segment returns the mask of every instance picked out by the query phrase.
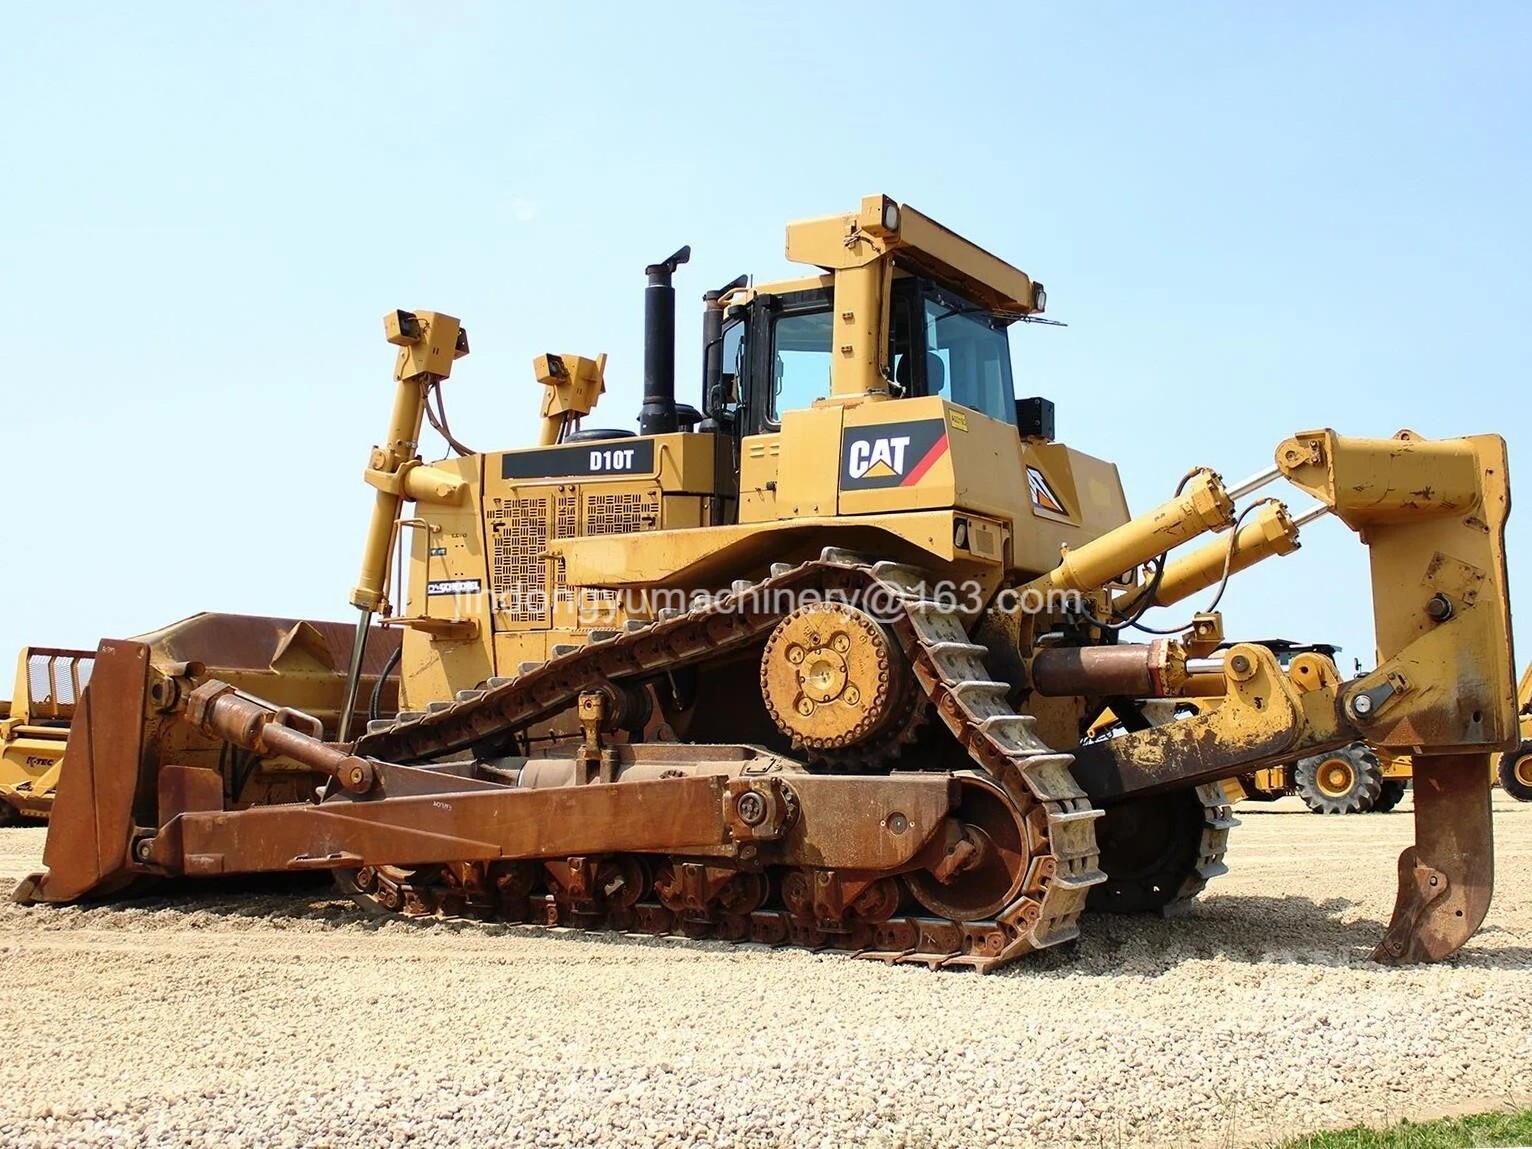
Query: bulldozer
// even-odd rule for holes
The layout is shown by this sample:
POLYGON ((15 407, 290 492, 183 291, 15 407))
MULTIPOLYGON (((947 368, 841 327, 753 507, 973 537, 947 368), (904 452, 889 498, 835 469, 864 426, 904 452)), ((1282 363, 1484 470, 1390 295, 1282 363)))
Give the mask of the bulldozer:
POLYGON ((75 707, 90 676, 94 655, 89 651, 27 646, 19 653, 13 699, 0 702, 0 826, 46 819, 51 808, 75 707))
POLYGON ((689 248, 645 268, 643 398, 636 429, 586 426, 607 382, 605 358, 547 353, 533 362, 541 408, 536 445, 475 453, 450 431, 443 390, 470 343, 459 319, 439 311, 393 311, 383 325, 395 353, 393 412, 363 472, 374 498, 352 600, 357 625, 208 616, 135 640, 103 640, 73 725, 41 871, 15 889, 24 904, 130 896, 184 879, 316 870, 375 913, 474 918, 834 950, 869 958, 984 971, 1077 938, 1086 912, 1176 913, 1221 871, 1232 819, 1223 783, 1269 765, 1363 741, 1415 755, 1415 844, 1400 857, 1397 906, 1374 956, 1389 964, 1437 960, 1459 949, 1483 921, 1493 886, 1488 756, 1517 742, 1503 535, 1510 504, 1505 443, 1498 436, 1360 438, 1312 429, 1279 442, 1272 464, 1237 484, 1197 467, 1158 506, 1133 516, 1115 466, 1056 440, 1054 403, 1017 394, 1009 334, 1045 319, 1044 285, 907 204, 875 194, 849 211, 788 225, 785 254, 804 274, 768 284, 742 276, 702 296, 701 378, 694 407, 676 398, 675 281, 689 248), (1225 642, 1216 600, 1175 628, 1145 622, 1265 559, 1297 550, 1301 528, 1321 514, 1339 517, 1370 549, 1379 666, 1351 680, 1312 652, 1283 667, 1264 645, 1225 642), (1196 716, 1156 725, 1149 704, 1186 696, 1204 703, 1196 716), (1258 491, 1284 480, 1315 505, 1297 514, 1258 491), (1127 725, 1119 738, 1084 738, 1108 708, 1127 725), (452 452, 427 463, 419 447, 428 421, 452 452))

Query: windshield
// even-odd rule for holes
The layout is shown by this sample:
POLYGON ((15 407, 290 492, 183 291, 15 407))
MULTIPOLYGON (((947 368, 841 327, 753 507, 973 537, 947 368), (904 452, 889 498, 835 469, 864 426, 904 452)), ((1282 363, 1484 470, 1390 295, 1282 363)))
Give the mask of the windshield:
POLYGON ((952 401, 1014 426, 1016 421, 1015 400, 1009 345, 1006 331, 1007 321, 976 308, 960 299, 935 290, 924 296, 927 357, 927 393, 942 394, 952 401))

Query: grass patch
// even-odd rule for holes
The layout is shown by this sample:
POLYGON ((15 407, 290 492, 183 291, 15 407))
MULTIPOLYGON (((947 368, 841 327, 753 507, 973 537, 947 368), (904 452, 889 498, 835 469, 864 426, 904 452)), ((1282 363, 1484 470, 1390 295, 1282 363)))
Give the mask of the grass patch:
POLYGON ((1283 1142, 1277 1149, 1482 1149, 1507 1146, 1532 1146, 1532 1108, 1444 1119, 1415 1124, 1407 1120, 1383 1130, 1370 1129, 1360 1126, 1338 1131, 1316 1133, 1283 1142))

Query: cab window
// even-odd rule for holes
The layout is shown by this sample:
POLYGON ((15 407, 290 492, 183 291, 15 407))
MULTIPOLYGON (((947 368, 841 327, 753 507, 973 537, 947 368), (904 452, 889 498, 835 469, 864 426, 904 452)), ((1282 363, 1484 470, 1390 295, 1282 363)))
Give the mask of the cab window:
POLYGON ((746 371, 746 347, 745 343, 746 325, 743 320, 732 320, 725 325, 721 337, 719 393, 715 399, 726 411, 735 408, 742 400, 741 387, 746 371))
POLYGON ((1014 390, 1006 321, 940 291, 929 291, 923 300, 926 332, 926 393, 943 395, 951 401, 1012 425, 1016 422, 1014 390))
POLYGON ((776 317, 773 322, 772 402, 770 408, 770 422, 780 426, 782 412, 810 407, 814 400, 830 394, 830 371, 832 347, 832 316, 829 310, 787 314, 776 317))

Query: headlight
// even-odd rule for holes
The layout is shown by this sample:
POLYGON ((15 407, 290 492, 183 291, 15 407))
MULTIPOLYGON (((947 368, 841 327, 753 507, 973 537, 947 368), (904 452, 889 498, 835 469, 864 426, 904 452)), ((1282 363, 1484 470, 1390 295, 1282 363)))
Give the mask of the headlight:
POLYGON ((1033 304, 1034 308, 1037 312, 1041 312, 1045 311, 1047 298, 1045 287, 1040 283, 1034 281, 1033 286, 1033 304))
POLYGON ((901 222, 899 205, 891 200, 885 200, 882 215, 882 225, 888 232, 898 232, 901 222))

